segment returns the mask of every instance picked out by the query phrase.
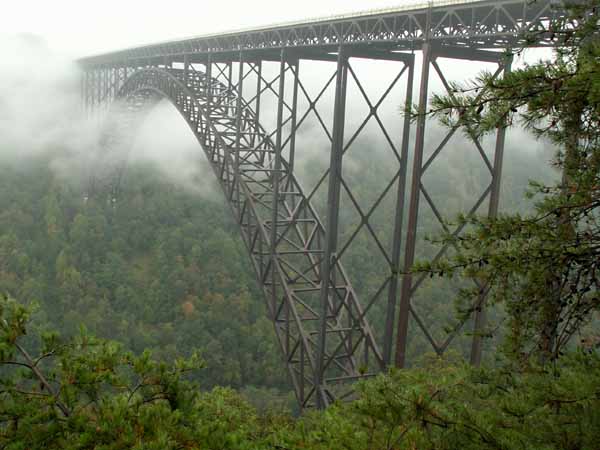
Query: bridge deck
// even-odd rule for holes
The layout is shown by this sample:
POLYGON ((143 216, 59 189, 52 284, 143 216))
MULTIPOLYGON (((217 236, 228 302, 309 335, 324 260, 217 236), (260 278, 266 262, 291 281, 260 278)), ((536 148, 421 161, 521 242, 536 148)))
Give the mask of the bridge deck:
POLYGON ((358 13, 220 33, 146 45, 83 58, 79 62, 85 66, 114 65, 133 60, 148 60, 185 55, 197 55, 200 62, 208 54, 229 53, 243 51, 264 54, 274 50, 285 48, 333 50, 342 43, 355 46, 389 50, 414 50, 427 40, 441 44, 481 49, 504 48, 515 45, 542 46, 551 46, 548 31, 553 20, 564 13, 560 4, 553 0, 443 0, 432 2, 423 2, 404 7, 375 10, 358 13), (538 32, 535 43, 524 41, 523 36, 529 32, 538 32))

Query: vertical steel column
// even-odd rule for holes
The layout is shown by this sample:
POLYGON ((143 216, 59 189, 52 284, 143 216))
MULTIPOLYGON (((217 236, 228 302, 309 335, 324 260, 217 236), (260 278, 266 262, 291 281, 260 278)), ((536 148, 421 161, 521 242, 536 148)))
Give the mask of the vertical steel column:
POLYGON ((341 44, 338 50, 334 112, 328 190, 327 220, 325 234, 325 250, 323 259, 321 263, 320 312, 320 318, 318 334, 317 359, 317 369, 315 375, 314 385, 318 408, 325 408, 328 402, 323 388, 324 374, 324 363, 326 348, 327 319, 329 312, 329 302, 330 286, 335 289, 335 280, 331 280, 335 270, 338 234, 339 207, 342 172, 342 164, 344 144, 344 132, 348 66, 348 59, 345 54, 345 50, 341 44))
MULTIPOLYGON (((291 129, 289 159, 288 157, 289 164, 289 168, 291 174, 294 170, 295 152, 297 120, 297 105, 298 101, 299 79, 299 58, 295 62, 293 69, 294 77, 293 96, 292 100, 291 123, 291 129)), ((294 203, 293 207, 296 205, 294 203)))
POLYGON ((237 89, 236 110, 236 130, 235 153, 234 182, 232 188, 235 192, 235 200, 237 204, 237 210, 240 214, 237 221, 241 220, 241 216, 242 212, 240 200, 240 151, 242 120, 242 105, 243 91, 244 69, 243 54, 240 50, 239 57, 239 65, 237 89))
POLYGON ((405 254, 403 266, 405 273, 402 280, 401 297, 397 329, 395 363, 396 367, 405 367, 408 325, 410 312, 410 305, 412 294, 412 276, 409 271, 414 263, 418 215, 422 169, 424 145, 428 96, 428 89, 432 51, 431 46, 427 41, 422 48, 422 55, 423 59, 420 86, 417 126, 410 199, 405 254))
POLYGON ((90 103, 91 81, 90 72, 89 68, 86 68, 84 74, 85 72, 85 89, 84 93, 85 97, 85 104, 86 118, 88 118, 89 120, 90 114, 90 103))
POLYGON ((282 163, 282 133, 283 115, 285 88, 285 71, 286 67, 285 52, 282 48, 280 55, 280 70, 278 96, 277 121, 274 165, 271 172, 273 189, 272 196, 271 237, 270 248, 272 293, 271 298, 271 315, 274 321, 276 319, 277 301, 277 291, 276 287, 277 279, 276 259, 277 229, 279 198, 279 188, 282 163))
POLYGON ((101 96, 101 73, 100 69, 96 67, 94 70, 94 93, 93 97, 94 107, 94 111, 96 116, 99 114, 100 104, 99 100, 101 96))
POLYGON ((100 88, 101 90, 100 81, 100 75, 99 70, 96 66, 93 70, 93 94, 92 99, 93 107, 92 109, 94 113, 92 116, 95 120, 95 117, 98 113, 99 110, 98 99, 100 96, 100 88))
POLYGON ((261 98, 262 80, 262 61, 259 61, 257 71, 257 90, 255 108, 255 122, 254 127, 257 131, 260 126, 260 121, 259 123, 260 117, 261 98))
POLYGON ((392 270, 388 292, 388 299, 384 340, 383 358, 386 366, 391 365, 391 359, 392 347, 398 290, 398 284, 400 268, 399 265, 400 262, 403 222, 406 185, 406 181, 411 122, 410 111, 412 104, 414 77, 414 55, 410 55, 411 57, 409 61, 405 63, 409 66, 405 104, 405 113, 401 148, 400 173, 398 183, 398 187, 392 253, 392 270))
MULTIPOLYGON (((506 136, 506 122, 498 129, 494 159, 494 172, 492 175, 492 186, 490 196, 490 201, 488 215, 491 218, 496 218, 498 212, 499 206, 500 193, 504 151, 506 136)), ((511 72, 512 64, 512 58, 504 63, 504 75, 511 72)))
POLYGON ((111 65, 111 67, 107 68, 107 76, 106 80, 107 80, 106 88, 104 96, 106 104, 106 108, 108 111, 109 106, 112 101, 113 78, 114 73, 114 69, 111 65))
POLYGON ((81 95, 80 102, 80 106, 83 111, 85 116, 86 107, 85 94, 86 90, 85 86, 86 78, 85 79, 86 73, 82 71, 81 73, 80 80, 80 91, 81 95))
MULTIPOLYGON (((495 219, 498 214, 503 164, 503 159, 506 135, 506 124, 504 124, 498 129, 496 141, 492 178, 488 216, 491 219, 495 219)), ((479 304, 475 310, 472 345, 471 350, 470 361, 472 365, 479 366, 481 362, 483 340, 481 334, 486 322, 485 299, 489 291, 485 286, 479 300, 479 304)), ((512 57, 504 62, 504 75, 510 72, 512 67, 512 57)))
POLYGON ((116 64, 114 68, 114 81, 112 89, 112 95, 111 102, 115 100, 116 98, 118 93, 120 80, 121 78, 121 69, 120 65, 116 64))
POLYGON ((187 87, 188 84, 189 78, 189 66, 190 68, 189 56, 190 55, 186 54, 184 56, 184 83, 187 87))
POLYGON ((107 100, 107 96, 109 88, 109 70, 106 66, 103 70, 103 86, 101 99, 104 101, 104 108, 106 111, 108 102, 107 100))
POLYGON ((112 69, 113 78, 112 87, 111 85, 110 104, 116 98, 118 90, 120 74, 120 69, 118 65, 115 65, 112 69))
POLYGON ((101 114, 100 101, 102 94, 102 76, 101 69, 97 68, 94 72, 95 72, 95 86, 96 84, 94 103, 95 121, 97 122, 98 118, 101 114))
POLYGON ((94 87, 93 83, 93 79, 92 75, 93 73, 90 69, 86 69, 86 106, 87 118, 89 119, 91 118, 92 110, 93 105, 92 104, 93 92, 94 94, 93 87, 94 87))
POLYGON ((94 69, 90 68, 86 71, 88 72, 88 90, 87 94, 88 112, 88 119, 92 119, 93 115, 94 108, 95 88, 96 88, 95 83, 95 74, 94 69))
POLYGON ((226 63, 227 65, 227 77, 228 91, 232 93, 233 85, 232 79, 233 77, 233 63, 234 62, 230 61, 226 63))
POLYGON ((89 86, 88 71, 87 69, 83 71, 82 72, 82 87, 81 91, 82 99, 82 105, 84 113, 84 117, 88 117, 89 112, 88 99, 88 92, 89 86))
POLYGON ((305 372, 306 350, 304 344, 300 342, 300 384, 300 388, 299 397, 302 410, 305 399, 305 372))
MULTIPOLYGON (((207 131, 208 131, 208 123, 212 118, 212 105, 213 101, 212 94, 212 54, 209 52, 206 65, 206 77, 205 81, 206 99, 207 104, 206 108, 208 120, 203 122, 206 123, 207 131)), ((208 133, 207 135, 207 140, 209 140, 208 133)))

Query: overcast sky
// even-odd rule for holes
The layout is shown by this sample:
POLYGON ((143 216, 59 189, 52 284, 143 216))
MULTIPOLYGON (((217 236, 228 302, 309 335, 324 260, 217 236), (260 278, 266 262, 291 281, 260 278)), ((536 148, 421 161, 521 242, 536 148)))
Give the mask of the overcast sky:
POLYGON ((82 56, 142 44, 226 30, 244 28, 315 17, 380 8, 423 3, 423 0, 256 0, 113 0, 2 0, 2 12, 0 16, 0 33, 32 33, 43 37, 53 50, 72 56, 82 56))

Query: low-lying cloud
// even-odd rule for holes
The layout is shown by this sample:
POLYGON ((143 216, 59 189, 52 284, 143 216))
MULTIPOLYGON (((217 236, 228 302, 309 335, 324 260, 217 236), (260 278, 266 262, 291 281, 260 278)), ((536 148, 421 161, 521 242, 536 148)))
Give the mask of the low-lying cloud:
MULTIPOLYGON (((89 120, 84 112, 81 100, 81 73, 75 62, 51 50, 42 38, 29 34, 3 36, 0 42, 0 51, 4 55, 0 62, 0 162, 26 164, 34 158, 46 158, 57 177, 84 183, 93 172, 102 169, 93 165, 103 164, 101 141, 102 124, 97 120, 89 120)), ((161 103, 145 120, 127 157, 128 164, 149 164, 157 168, 160 174, 172 182, 203 195, 214 195, 214 188, 209 167, 194 136, 172 106, 161 103)))
POLYGON ((33 35, 4 36, 0 43, 0 47, 3 57, 0 61, 0 123, 1 149, 0 158, 21 159, 53 152, 71 150, 90 145, 92 136, 87 132, 79 105, 78 72, 74 63, 50 51, 43 40, 33 35))
MULTIPOLYGON (((76 64, 68 58, 50 50, 42 39, 33 35, 22 34, 3 37, 0 41, 0 50, 4 56, 0 61, 0 161, 13 161, 24 164, 32 158, 46 157, 56 175, 66 180, 85 181, 90 174, 101 169, 94 165, 102 162, 100 141, 101 125, 97 120, 88 120, 83 111, 80 93, 81 74, 76 64)), ((215 178, 198 142, 174 107, 162 101, 146 118, 127 157, 128 164, 152 164, 163 177, 200 195, 212 196, 217 192, 215 178)), ((297 142, 297 174, 300 180, 309 190, 329 164, 330 143, 312 114, 299 131, 297 142)), ((356 145, 356 150, 349 151, 344 160, 345 174, 350 177, 359 176, 366 151, 369 158, 388 166, 392 158, 389 148, 376 124, 373 119, 356 145)), ((380 112, 383 121, 392 127, 388 130, 398 146, 400 141, 402 120, 400 116, 401 90, 396 93, 380 112)), ((460 160, 472 158, 462 150, 467 146, 464 137, 457 136, 445 153, 454 154, 457 164, 444 164, 443 177, 461 179, 464 167, 460 160)), ((521 158, 540 146, 533 138, 518 132, 520 138, 507 140, 506 163, 521 158)), ((347 133, 351 134, 365 116, 365 103, 355 91, 347 106, 347 133)), ((358 69, 363 71, 365 86, 374 86, 378 75, 388 70, 387 78, 391 79, 397 69, 382 67, 375 73, 366 66, 358 69)), ((306 83, 326 81, 330 75, 330 67, 323 68, 317 65, 306 83)), ((277 109, 265 102, 263 115, 268 129, 277 109)), ((440 127, 430 122, 428 126, 428 142, 433 142, 432 137, 441 132, 440 127)), ((319 104, 323 111, 331 111, 332 92, 319 104)), ((331 117, 324 115, 325 123, 329 125, 331 117)), ((516 182, 515 178, 507 177, 507 181, 516 182)), ((547 155, 539 159, 546 160, 551 156, 547 155)), ((473 158, 479 156, 473 151, 473 158)))

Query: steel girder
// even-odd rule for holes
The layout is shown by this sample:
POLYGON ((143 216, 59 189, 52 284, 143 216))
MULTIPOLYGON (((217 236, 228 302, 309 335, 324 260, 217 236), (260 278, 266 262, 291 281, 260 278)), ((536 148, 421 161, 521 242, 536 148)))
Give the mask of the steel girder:
POLYGON ((388 49, 407 50, 418 48, 427 40, 438 45, 446 45, 468 48, 492 48, 503 49, 509 46, 553 46, 551 38, 553 26, 556 20, 564 15, 563 3, 553 0, 487 0, 471 1, 457 0, 423 5, 326 19, 316 19, 305 22, 219 34, 149 45, 83 58, 79 62, 87 67, 113 66, 117 64, 132 65, 132 61, 150 61, 154 64, 161 64, 164 58, 192 55, 196 62, 206 61, 206 54, 235 53, 241 50, 263 52, 275 49, 299 49, 326 48, 335 50, 340 44, 361 46, 366 48, 381 47, 388 49))

